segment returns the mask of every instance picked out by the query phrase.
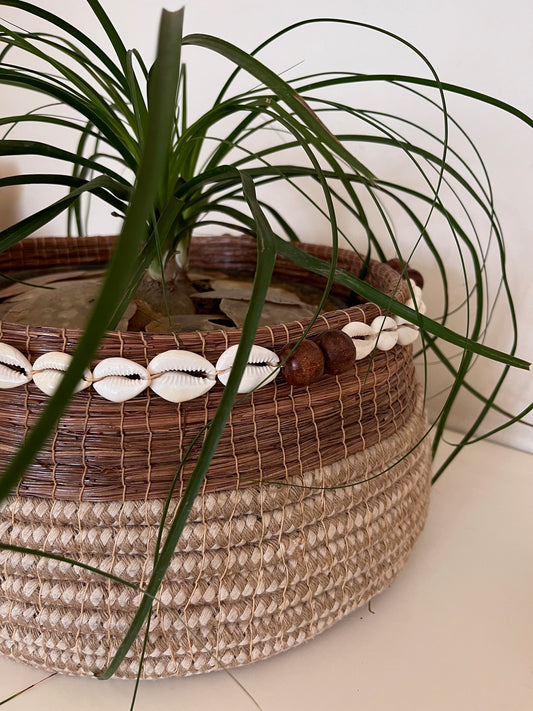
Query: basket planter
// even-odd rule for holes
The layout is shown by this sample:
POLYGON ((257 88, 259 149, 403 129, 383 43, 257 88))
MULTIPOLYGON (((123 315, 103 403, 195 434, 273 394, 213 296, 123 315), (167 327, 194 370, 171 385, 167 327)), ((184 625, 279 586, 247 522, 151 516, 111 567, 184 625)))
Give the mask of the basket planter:
MULTIPOLYGON (((160 677, 196 673, 262 659, 311 638, 388 586, 402 567, 423 526, 429 499, 430 454, 425 421, 410 348, 399 345, 363 360, 342 375, 326 376, 310 387, 292 388, 281 377, 236 404, 160 591, 152 619, 143 677, 160 677)), ((61 554, 100 568, 142 586, 149 578, 163 504, 178 465, 195 435, 214 414, 223 388, 219 383, 204 396, 181 404, 169 403, 148 390, 123 404, 105 401, 91 387, 75 396, 52 439, 30 468, 17 490, 0 509, 0 542, 61 554)), ((133 617, 141 594, 71 565, 30 555, 0 551, 0 652, 27 663, 66 673, 92 675, 105 669, 133 617)), ((98 359, 121 355, 145 366, 156 354, 178 347, 198 353, 214 363, 223 351, 239 341, 239 330, 173 335, 110 332, 100 348, 98 359)), ((27 240, 0 256, 0 269, 105 263, 113 242, 109 238, 27 240)), ((0 453, 4 465, 41 412, 46 396, 32 383, 0 392, 0 453)), ((31 361, 49 351, 73 352, 79 331, 2 323, 0 340, 18 349, 31 361)), ((194 267, 252 271, 255 263, 254 241, 218 236, 193 243, 191 262, 194 267)), ((369 303, 322 315, 312 327, 309 336, 356 321, 370 322, 382 313, 376 305, 369 303)), ((259 328, 255 343, 275 351, 302 335, 306 321, 259 328)), ((368 280, 391 294, 398 277, 387 265, 372 264, 368 280)), ((136 676, 142 640, 138 638, 116 676, 127 678, 136 676)), ((176 489, 176 506, 202 442, 194 446, 176 489)), ((303 271, 279 259, 277 274, 296 279, 303 271)), ((355 254, 342 252, 339 266, 358 272, 360 265, 355 254)), ((410 294, 403 282, 395 295, 405 302, 410 294)), ((326 247, 308 247, 317 256, 328 256, 326 247)))

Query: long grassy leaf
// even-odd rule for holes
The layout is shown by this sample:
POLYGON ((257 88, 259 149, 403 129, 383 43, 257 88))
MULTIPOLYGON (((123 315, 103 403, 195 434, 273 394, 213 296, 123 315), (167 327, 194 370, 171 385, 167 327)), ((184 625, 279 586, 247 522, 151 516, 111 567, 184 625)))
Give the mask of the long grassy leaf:
POLYGON ((90 316, 87 326, 73 355, 73 359, 56 392, 51 398, 23 444, 8 465, 0 480, 0 500, 4 498, 22 477, 27 468, 47 439, 64 411, 85 368, 94 355, 127 285, 146 236, 148 220, 152 213, 158 187, 166 169, 166 152, 174 122, 175 99, 179 73, 183 11, 171 13, 164 11, 162 17, 158 53, 153 72, 153 79, 149 98, 150 114, 146 140, 146 150, 140 167, 134 192, 125 217, 123 228, 110 262, 104 284, 90 316))
POLYGON ((125 75, 127 69, 127 51, 121 37, 120 36, 111 20, 98 0, 87 0, 88 5, 89 5, 98 19, 113 47, 125 75))
MULTIPOLYGON (((124 208, 124 203, 118 201, 111 191, 118 186, 115 182, 105 176, 101 176, 91 181, 85 182, 79 187, 72 189, 69 194, 61 199, 0 232, 0 251, 3 251, 30 235, 66 210, 85 193, 93 193, 119 209, 124 208)), ((125 192, 121 187, 121 194, 125 196, 125 192)), ((65 182, 69 179, 65 176, 65 182)), ((61 184, 58 180, 57 184, 61 184)))
POLYGON ((127 117, 130 108, 123 100, 120 93, 115 90, 112 82, 106 80, 106 75, 91 64, 82 53, 76 53, 41 35, 26 35, 8 30, 5 26, 0 25, 4 39, 8 36, 13 45, 22 50, 34 60, 40 60, 48 70, 35 70, 28 67, 20 67, 4 64, 8 68, 18 70, 20 74, 35 75, 41 75, 56 84, 60 84, 106 118, 107 124, 119 136, 121 123, 115 109, 117 103, 127 117), (55 52, 50 52, 50 46, 42 50, 36 45, 41 44, 53 44, 53 49, 68 53, 69 58, 74 60, 78 66, 74 68, 54 57, 55 52), (112 100, 108 100, 102 95, 102 87, 112 100), (89 74, 91 80, 85 79, 83 70, 89 74))
MULTIPOLYGON (((432 334, 462 348, 495 361, 518 368, 528 370, 531 364, 527 361, 498 350, 473 341, 467 337, 457 333, 433 320, 386 296, 377 289, 344 270, 337 269, 335 277, 336 282, 348 287, 365 298, 373 302, 395 314, 406 319, 432 334)), ((300 266, 314 273, 328 276, 329 263, 302 251, 297 246, 276 238, 278 252, 300 266)))
MULTIPOLYGON (((43 114, 42 115, 29 112, 27 114, 21 115, 16 115, 0 117, 0 126, 9 125, 16 125, 25 123, 29 124, 34 123, 38 124, 41 123, 60 126, 77 132, 82 129, 80 122, 76 122, 72 120, 59 116, 43 114)), ((91 132, 93 137, 100 135, 95 132, 91 132)), ((1 140, 4 140, 8 136, 4 135, 1 140)), ((53 104, 49 104, 48 106, 59 105, 55 103, 53 104)))
POLYGON ((303 100, 288 83, 283 80, 270 69, 250 55, 230 43, 208 35, 195 34, 186 36, 183 41, 184 45, 193 45, 207 48, 229 59, 270 88, 280 100, 284 101, 294 114, 300 118, 313 132, 319 140, 314 141, 317 150, 321 151, 324 145, 335 153, 357 172, 372 180, 373 174, 345 148, 309 108, 303 100))
POLYGON ((84 32, 62 18, 34 3, 26 2, 22 0, 0 0, 0 6, 11 7, 21 10, 28 13, 32 16, 40 17, 65 32, 67 36, 73 37, 81 43, 113 73, 119 82, 124 81, 123 76, 118 68, 108 55, 97 43, 92 41, 84 32))
POLYGON ((70 66, 60 63, 53 62, 48 55, 51 49, 64 55, 74 62, 79 71, 86 71, 92 82, 96 82, 121 110, 128 113, 128 106, 123 97, 125 93, 123 85, 117 81, 116 77, 108 72, 98 64, 93 61, 82 51, 81 47, 68 39, 59 35, 41 32, 5 32, 6 27, 2 25, 3 31, 0 41, 6 44, 2 55, 2 59, 15 47, 23 49, 41 59, 46 64, 48 63, 57 70, 56 78, 62 76, 78 87, 85 86, 88 90, 85 94, 94 96, 93 87, 85 80, 78 82, 79 77, 73 76, 70 66), (37 44, 45 45, 47 51, 38 50, 37 44))
POLYGON ((131 589, 138 590, 139 586, 127 580, 94 566, 47 551, 37 550, 37 549, 0 542, 0 550, 4 550, 25 555, 40 556, 46 559, 53 560, 71 565, 74 567, 90 572, 109 580, 125 586, 131 589))
POLYGON ((19 691, 4 699, 0 701, 0 706, 8 703, 19 697, 23 694, 29 691, 52 678, 56 676, 59 672, 52 672, 48 674, 48 675, 29 685, 19 691))
MULTIPOLYGON (((461 95, 482 103, 493 106, 517 118, 528 126, 533 128, 533 118, 514 106, 493 96, 458 85, 441 81, 437 82, 432 79, 409 75, 380 73, 381 74, 368 74, 352 75, 344 77, 338 77, 334 83, 339 84, 374 82, 398 83, 400 84, 415 85, 441 89, 445 92, 461 95)), ((329 86, 333 83, 329 80, 319 83, 313 83, 313 88, 320 88, 320 86, 329 86)), ((304 86, 299 89, 304 92, 311 87, 304 86)))
MULTIPOLYGON (((261 313, 275 264, 276 252, 273 233, 257 201, 253 184, 249 176, 243 173, 241 177, 245 194, 257 226, 257 266, 248 310, 244 323, 238 349, 228 382, 224 389, 219 406, 209 428, 188 484, 178 506, 177 510, 147 586, 145 590, 153 596, 157 591, 167 569, 192 506, 202 484, 234 403, 240 381, 247 363, 248 355, 253 344, 261 313)), ((135 615, 134 620, 109 666, 98 678, 108 679, 115 673, 140 631, 151 608, 151 599, 145 595, 135 615)))
POLYGON ((129 185, 124 177, 107 166, 66 150, 58 148, 48 143, 43 143, 36 141, 6 139, 0 141, 0 156, 22 156, 20 155, 33 156, 38 155, 44 157, 76 165, 81 165, 109 176, 115 181, 124 185, 129 185))
POLYGON ((148 118, 148 114, 144 99, 135 75, 135 71, 133 61, 138 56, 132 51, 128 51, 126 59, 127 63, 127 78, 131 93, 131 98, 134 111, 133 114, 135 121, 135 128, 140 151, 142 153, 145 132, 148 118))
POLYGON ((127 134, 123 128, 117 133, 117 124, 111 127, 107 120, 107 116, 97 107, 92 106, 83 98, 45 78, 24 74, 16 70, 0 67, 0 83, 16 86, 34 91, 53 98, 66 105, 71 107, 94 124, 112 147, 122 156, 126 165, 135 170, 137 162, 131 151, 130 141, 126 140, 127 134))

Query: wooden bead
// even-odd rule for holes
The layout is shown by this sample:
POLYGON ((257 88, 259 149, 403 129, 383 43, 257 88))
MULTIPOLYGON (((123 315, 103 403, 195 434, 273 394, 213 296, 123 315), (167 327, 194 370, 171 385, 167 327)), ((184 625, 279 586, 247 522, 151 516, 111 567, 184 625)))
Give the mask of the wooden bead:
POLYGON ((402 263, 399 258, 394 258, 387 260, 387 264, 393 269, 397 272, 401 274, 403 273, 403 267, 402 263))
POLYGON ((287 359, 282 368, 282 373, 289 385, 300 387, 307 386, 319 380, 322 376, 324 372, 324 356, 320 347, 314 342, 310 340, 304 339, 292 354, 287 358, 292 349, 294 348, 295 342, 285 345, 279 354, 280 361, 287 359))
POLYGON ((345 333, 339 330, 332 329, 324 332, 314 339, 324 354, 324 374, 337 375, 347 371, 354 365, 356 358, 356 352, 351 338, 345 333))
MULTIPOLYGON (((406 276, 414 282, 418 287, 422 289, 424 285, 424 280, 422 274, 416 270, 411 268, 406 263, 406 276)), ((400 274, 404 274, 402 263, 399 258, 394 258, 387 261, 387 264, 393 269, 400 274)))
MULTIPOLYGON (((416 285, 422 289, 424 288, 424 277, 416 269, 412 269, 407 263, 405 266, 406 268, 405 273, 408 279, 412 279, 416 285)), ((404 273, 401 261, 397 257, 393 257, 395 258, 387 260, 387 264, 399 274, 403 274, 404 273)))

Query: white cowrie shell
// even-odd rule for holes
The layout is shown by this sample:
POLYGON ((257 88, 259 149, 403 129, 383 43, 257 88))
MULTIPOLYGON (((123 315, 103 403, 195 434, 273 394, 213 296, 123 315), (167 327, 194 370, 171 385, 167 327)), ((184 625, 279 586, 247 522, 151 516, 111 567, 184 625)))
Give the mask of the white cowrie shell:
POLYGON ((13 347, 4 343, 0 343, 0 389, 7 389, 16 387, 28 383, 32 378, 32 368, 30 363, 20 351, 13 347))
MULTIPOLYGON (((251 349, 248 359, 248 364, 245 369, 238 388, 238 393, 246 393, 259 387, 262 387, 273 380, 276 376, 278 371, 279 358, 276 353, 260 346, 254 345, 251 349)), ((216 369, 219 380, 225 385, 227 384, 238 347, 239 346, 235 345, 230 347, 222 353, 217 362, 216 369)))
POLYGON ((427 313, 426 312, 426 307, 422 299, 422 289, 418 286, 410 279, 410 292, 412 295, 406 303, 406 306, 423 314, 427 313))
POLYGON ((409 280, 410 288, 410 292, 416 303, 419 304, 422 302, 422 290, 413 280, 409 280))
POLYGON ((392 349, 396 344, 398 340, 397 327, 396 321, 392 317, 380 316, 372 321, 371 326, 373 332, 377 334, 377 340, 376 347, 381 350, 386 351, 392 349))
POLYGON ((371 353, 375 346, 377 338, 377 334, 373 330, 370 325, 359 321, 352 321, 344 326, 341 330, 352 338, 352 341, 356 351, 356 360, 360 360, 366 357, 371 353))
POLYGON ((100 362, 93 371, 93 385, 96 391, 106 399, 115 402, 121 402, 133 398, 144 390, 150 384, 150 375, 144 367, 130 360, 119 357, 111 357, 100 362))
MULTIPOLYGON (((426 306, 421 299, 416 306, 412 299, 409 299, 405 304, 407 307, 412 309, 423 315, 426 313, 426 306)), ((410 324, 410 322, 403 318, 398 316, 394 316, 397 325, 399 326, 403 324, 410 324)))
POLYGON ((406 346, 411 344, 417 339, 419 335, 419 331, 418 327, 412 324, 406 322, 399 325, 397 330, 398 338, 398 344, 402 346, 406 346))
POLYGON ((208 360, 193 352, 177 350, 170 350, 155 356, 148 365, 148 371, 152 377, 151 386, 152 390, 161 397, 173 403, 188 401, 204 394, 216 384, 216 372, 214 367, 208 360))
MULTIPOLYGON (((398 326, 398 343, 403 346, 406 346, 414 342, 417 338, 419 334, 419 327, 400 317, 394 317, 398 326)), ((410 298, 405 305, 423 315, 426 313, 426 306, 421 297, 422 296, 422 292, 420 288, 414 284, 412 284, 414 293, 417 298, 417 304, 410 298)))
MULTIPOLYGON (((72 356, 63 352, 49 352, 38 357, 35 361, 33 367, 33 380, 35 384, 41 391, 50 396, 54 394, 64 374, 68 368, 72 359, 72 356)), ((82 381, 81 379, 73 392, 78 392, 90 386, 91 372, 86 368, 82 381)))
POLYGON ((417 311, 423 315, 426 313, 427 309, 425 304, 421 299, 416 302, 416 306, 412 299, 409 299, 406 303, 407 306, 412 309, 417 311))

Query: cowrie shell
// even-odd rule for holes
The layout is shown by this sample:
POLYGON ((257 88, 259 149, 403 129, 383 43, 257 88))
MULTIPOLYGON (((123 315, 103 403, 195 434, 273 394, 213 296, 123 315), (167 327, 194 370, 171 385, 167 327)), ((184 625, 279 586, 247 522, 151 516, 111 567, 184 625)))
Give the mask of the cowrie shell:
MULTIPOLYGON (((407 346, 414 342, 419 337, 419 327, 403 318, 396 315, 395 320, 398 327, 398 343, 402 346, 407 346)), ((422 299, 422 290, 411 280, 411 285, 416 302, 411 298, 406 302, 406 306, 414 310, 423 315, 426 313, 426 306, 422 299)))
POLYGON ((413 280, 409 280, 410 289, 409 290, 411 294, 412 292, 412 298, 414 297, 415 302, 419 305, 422 301, 422 290, 413 280))
MULTIPOLYGON (((409 299, 405 305, 415 311, 423 315, 425 314, 427 309, 425 303, 420 299, 415 305, 414 299, 409 299)), ((405 324, 410 324, 410 322, 403 318, 395 315, 395 320, 398 326, 405 324)))
POLYGON ((216 384, 216 372, 214 367, 208 360, 193 352, 177 350, 170 350, 155 356, 148 365, 148 371, 152 377, 151 388, 156 394, 168 401, 176 403, 190 400, 204 394, 216 384))
POLYGON ((406 302, 406 306, 407 306, 412 309, 417 311, 423 315, 425 314, 427 309, 425 304, 421 299, 417 301, 415 306, 415 302, 411 299, 410 299, 406 302))
POLYGON ((0 343, 0 389, 7 389, 19 386, 29 382, 32 378, 32 368, 30 363, 20 351, 13 347, 4 343, 0 343))
POLYGON ((119 357, 112 357, 103 360, 96 366, 93 372, 93 385, 96 391, 105 399, 115 402, 121 402, 133 398, 144 390, 150 384, 150 375, 144 367, 130 360, 119 357))
MULTIPOLYGON (((43 392, 48 395, 54 394, 65 372, 68 368, 72 359, 72 356, 63 352, 49 352, 38 357, 35 361, 33 367, 33 380, 36 386, 43 392)), ((83 378, 77 385, 74 392, 78 392, 88 387, 92 376, 90 370, 85 369, 83 378)))
POLYGON ((360 360, 368 356, 374 348, 377 340, 377 335, 369 325, 363 322, 357 321, 353 321, 343 326, 342 331, 352 338, 352 341, 356 351, 356 360, 360 360))
POLYGON ((403 323, 398 326, 397 335, 398 333, 398 344, 402 346, 406 346, 411 344, 417 339, 419 335, 419 331, 418 327, 412 324, 408 323, 403 323))
MULTIPOLYGON (((259 387, 262 387, 272 381, 276 376, 278 372, 279 357, 272 351, 266 348, 255 345, 251 348, 248 360, 248 364, 245 369, 238 388, 238 393, 246 393, 259 387)), ((216 369, 219 380, 225 385, 227 384, 238 347, 238 344, 230 347, 221 354, 216 364, 216 369)))
POLYGON ((391 317, 385 316, 381 316, 374 319, 371 324, 372 331, 377 334, 377 338, 376 347, 381 350, 386 351, 392 349, 396 344, 398 340, 397 327, 396 321, 391 317))

